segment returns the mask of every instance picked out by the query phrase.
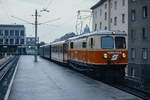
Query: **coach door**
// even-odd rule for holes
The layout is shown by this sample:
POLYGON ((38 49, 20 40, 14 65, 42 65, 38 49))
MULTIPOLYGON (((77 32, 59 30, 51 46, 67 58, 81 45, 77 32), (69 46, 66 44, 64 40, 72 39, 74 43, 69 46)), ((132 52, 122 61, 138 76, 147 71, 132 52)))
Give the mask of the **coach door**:
POLYGON ((67 62, 67 51, 68 47, 67 43, 64 43, 63 46, 63 60, 66 64, 67 62))

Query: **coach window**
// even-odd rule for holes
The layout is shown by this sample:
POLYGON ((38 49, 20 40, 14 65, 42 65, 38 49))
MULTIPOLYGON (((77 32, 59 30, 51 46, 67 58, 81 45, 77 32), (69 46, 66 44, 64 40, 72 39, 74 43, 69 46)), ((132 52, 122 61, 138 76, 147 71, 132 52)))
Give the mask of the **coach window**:
POLYGON ((102 37, 101 38, 101 48, 104 49, 109 49, 114 48, 114 42, 113 37, 109 36, 104 36, 102 37))
POLYGON ((70 44, 70 48, 73 49, 74 45, 72 41, 70 44))
POLYGON ((86 42, 82 42, 82 48, 86 48, 87 47, 87 43, 86 42))

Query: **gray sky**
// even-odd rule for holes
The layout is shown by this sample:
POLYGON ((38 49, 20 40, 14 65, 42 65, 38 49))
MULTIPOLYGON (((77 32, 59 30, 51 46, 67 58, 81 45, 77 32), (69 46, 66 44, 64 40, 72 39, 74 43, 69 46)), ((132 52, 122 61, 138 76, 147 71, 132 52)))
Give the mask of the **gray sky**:
POLYGON ((34 36, 34 26, 32 25, 26 24, 26 23, 13 18, 10 16, 15 16, 26 20, 30 22, 34 22, 34 17, 31 16, 35 13, 35 9, 38 9, 39 12, 42 8, 44 8, 48 7, 49 13, 44 12, 40 13, 43 16, 39 17, 39 23, 49 21, 47 20, 52 20, 60 17, 61 19, 57 21, 49 23, 50 24, 39 26, 38 31, 38 36, 40 37, 40 41, 50 42, 57 38, 58 38, 66 33, 71 32, 75 32, 75 24, 76 20, 77 10, 87 10, 97 2, 100 0, 0 0, 0 24, 13 24, 15 23, 20 24, 24 24, 26 27, 26 32, 27 36, 34 36))

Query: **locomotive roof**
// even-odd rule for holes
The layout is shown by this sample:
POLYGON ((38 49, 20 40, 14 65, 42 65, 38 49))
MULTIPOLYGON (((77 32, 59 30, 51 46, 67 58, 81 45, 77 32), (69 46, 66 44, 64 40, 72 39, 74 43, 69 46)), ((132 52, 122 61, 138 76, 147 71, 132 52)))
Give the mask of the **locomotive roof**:
MULTIPOLYGON (((100 35, 127 35, 126 32, 122 31, 110 31, 106 30, 104 31, 96 32, 83 34, 70 38, 62 41, 60 41, 49 43, 52 44, 62 44, 68 40, 72 40, 76 39, 90 36, 102 34, 100 35)), ((45 44, 44 46, 46 46, 45 44)), ((49 45, 49 44, 48 43, 48 45, 49 45)))
POLYGON ((100 35, 98 34, 105 35, 126 35, 126 32, 122 31, 110 31, 106 30, 104 31, 96 32, 84 34, 73 37, 68 39, 69 40, 71 40, 79 38, 91 36, 96 35, 100 35))

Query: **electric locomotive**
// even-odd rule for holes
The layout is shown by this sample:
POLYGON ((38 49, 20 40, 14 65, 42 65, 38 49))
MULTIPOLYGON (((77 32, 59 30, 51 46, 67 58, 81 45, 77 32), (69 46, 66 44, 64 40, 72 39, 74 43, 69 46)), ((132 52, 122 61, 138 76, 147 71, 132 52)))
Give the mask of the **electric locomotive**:
POLYGON ((127 53, 128 55, 127 46, 127 35, 125 32, 115 31, 100 31, 102 32, 97 32, 86 34, 81 35, 76 37, 71 38, 67 41, 69 41, 68 56, 68 60, 69 64, 78 70, 85 71, 91 71, 97 74, 102 79, 116 79, 114 78, 120 79, 124 77, 125 73, 125 68, 128 62, 128 60, 127 53))

